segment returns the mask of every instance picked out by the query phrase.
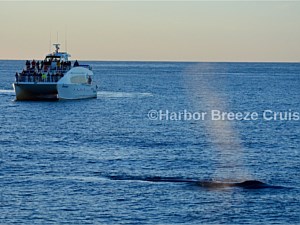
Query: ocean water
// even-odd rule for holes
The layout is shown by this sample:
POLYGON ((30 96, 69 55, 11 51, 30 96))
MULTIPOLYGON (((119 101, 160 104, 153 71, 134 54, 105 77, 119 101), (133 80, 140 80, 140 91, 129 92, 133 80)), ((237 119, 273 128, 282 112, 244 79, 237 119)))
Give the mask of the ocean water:
POLYGON ((11 85, 16 71, 23 68, 24 61, 0 61, 0 224, 204 224, 299 224, 300 186, 300 122, 296 115, 300 113, 300 63, 193 63, 159 62, 91 62, 99 88, 97 99, 47 102, 14 101, 14 93, 11 85), (272 188, 252 189, 237 187, 207 188, 202 186, 196 181, 240 182, 245 180, 258 180, 267 184, 272 188), (243 119, 231 118, 213 118, 212 112, 242 113, 243 119), (254 118, 245 117, 252 112, 254 118))

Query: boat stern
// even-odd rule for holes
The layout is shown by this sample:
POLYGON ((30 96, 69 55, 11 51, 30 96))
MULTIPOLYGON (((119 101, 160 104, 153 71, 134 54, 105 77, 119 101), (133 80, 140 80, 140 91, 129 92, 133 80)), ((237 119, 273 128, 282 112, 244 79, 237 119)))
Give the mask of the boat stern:
POLYGON ((16 96, 16 100, 57 100, 57 90, 56 83, 33 83, 19 82, 15 82, 14 81, 13 86, 16 96))

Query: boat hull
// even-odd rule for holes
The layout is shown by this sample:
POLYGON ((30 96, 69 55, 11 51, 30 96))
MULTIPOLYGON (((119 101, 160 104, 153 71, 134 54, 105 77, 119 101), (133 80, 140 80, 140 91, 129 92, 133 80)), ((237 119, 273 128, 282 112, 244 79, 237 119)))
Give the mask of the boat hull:
POLYGON ((47 100, 70 99, 78 99, 97 98, 97 85, 92 82, 93 72, 89 69, 83 66, 78 66, 72 68, 66 73, 56 82, 49 82, 48 79, 41 82, 18 82, 12 83, 16 94, 16 100, 47 100))
POLYGON ((57 84, 58 96, 59 99, 69 99, 67 100, 78 99, 97 98, 97 89, 96 85, 92 84, 57 84))
POLYGON ((90 70, 84 67, 75 67, 70 70, 57 82, 58 98, 61 99, 79 99, 96 98, 97 96, 97 86, 92 82, 93 72, 90 70))
POLYGON ((57 88, 57 83, 47 83, 21 82, 16 82, 12 84, 16 94, 16 100, 57 100, 58 98, 57 93, 58 95, 57 88))

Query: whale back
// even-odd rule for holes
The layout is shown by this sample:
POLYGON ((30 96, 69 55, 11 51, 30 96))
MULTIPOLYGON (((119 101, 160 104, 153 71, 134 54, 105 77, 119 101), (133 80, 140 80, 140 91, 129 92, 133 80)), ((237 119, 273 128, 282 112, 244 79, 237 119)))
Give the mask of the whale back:
POLYGON ((198 186, 206 188, 219 188, 234 187, 238 187, 248 189, 258 189, 270 187, 264 183, 260 181, 254 180, 245 180, 247 181, 239 182, 226 182, 208 181, 197 181, 196 184, 198 186))
POLYGON ((248 189, 255 189, 266 188, 267 186, 266 184, 260 181, 254 180, 248 180, 243 182, 237 183, 236 183, 235 187, 236 186, 248 189))

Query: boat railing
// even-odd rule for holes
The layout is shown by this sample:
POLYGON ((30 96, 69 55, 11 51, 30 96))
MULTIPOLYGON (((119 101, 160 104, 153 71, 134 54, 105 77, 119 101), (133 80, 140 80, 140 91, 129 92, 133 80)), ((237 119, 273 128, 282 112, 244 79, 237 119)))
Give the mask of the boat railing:
POLYGON ((58 82, 63 76, 63 74, 33 74, 35 75, 29 74, 17 74, 15 80, 18 84, 18 82, 33 82, 35 83, 40 82, 47 83, 54 82, 58 82))
MULTIPOLYGON (((33 73, 35 72, 44 73, 56 74, 57 73, 65 73, 71 69, 70 67, 65 68, 61 68, 53 67, 55 68, 48 67, 48 68, 46 67, 41 70, 37 70, 39 71, 34 70, 33 73)), ((33 72, 31 71, 30 71, 31 73, 33 72)))
POLYGON ((87 69, 92 70, 92 67, 89 65, 83 64, 78 65, 81 67, 83 67, 87 69))
MULTIPOLYGON (((24 69, 21 73, 16 73, 15 82, 35 82, 33 83, 40 82, 45 82, 43 83, 52 82, 58 82, 64 75, 64 74, 68 72, 71 68, 70 66, 64 67, 58 67, 44 66, 44 67, 40 69, 34 68, 28 68, 24 69)), ((80 64, 80 67, 82 67, 86 68, 90 70, 93 68, 89 65, 80 64)))
POLYGON ((63 67, 65 68, 57 67, 52 68, 50 67, 45 67, 39 70, 35 69, 28 69, 22 70, 24 71, 20 73, 16 73, 15 81, 18 82, 57 82, 64 74, 70 70, 70 67, 63 67))

